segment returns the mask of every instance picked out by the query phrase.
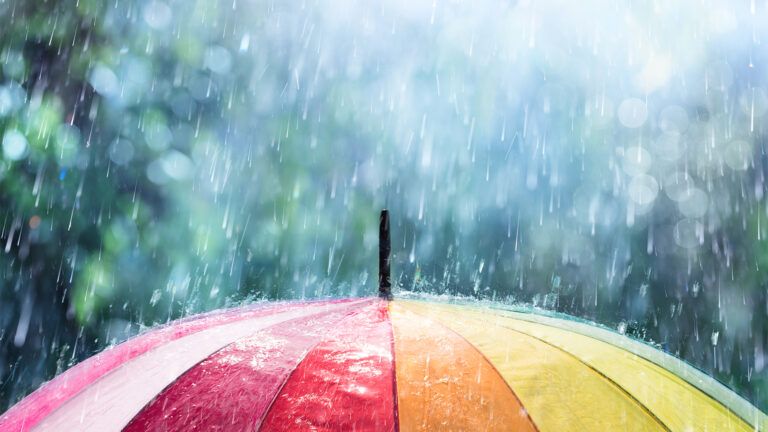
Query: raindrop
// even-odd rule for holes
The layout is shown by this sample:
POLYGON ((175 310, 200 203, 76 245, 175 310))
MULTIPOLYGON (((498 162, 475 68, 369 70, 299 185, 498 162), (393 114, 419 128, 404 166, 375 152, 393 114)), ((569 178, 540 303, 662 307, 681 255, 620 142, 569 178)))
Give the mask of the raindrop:
POLYGON ((681 219, 675 226, 673 230, 673 236, 676 244, 681 247, 687 249, 691 249, 697 247, 700 243, 699 237, 700 233, 703 233, 703 225, 698 221, 691 219, 681 219))
POLYGON ((636 77, 636 84, 645 92, 650 93, 665 86, 668 82, 672 74, 672 61, 668 56, 651 54, 644 66, 636 77))
POLYGON ((635 98, 630 98, 624 100, 619 106, 617 114, 618 118, 622 125, 629 128, 637 128, 641 126, 645 123, 648 114, 646 105, 642 100, 635 98))
POLYGON ((707 193, 697 188, 690 188, 685 191, 681 199, 678 203, 678 208, 683 215, 690 218, 694 218, 703 216, 707 213, 709 199, 708 198, 707 193))
POLYGON ((3 153, 6 158, 10 160, 19 160, 25 157, 27 153, 28 143, 26 138, 22 133, 14 129, 6 131, 3 137, 2 145, 3 147, 3 153))
POLYGON ((243 52, 247 51, 250 45, 250 35, 251 34, 247 33, 242 36, 239 47, 239 51, 243 52))
POLYGON ((632 179, 627 190, 632 201, 640 205, 647 205, 651 203, 656 199, 659 189, 658 183, 653 176, 646 175, 638 175, 632 179))
POLYGON ((134 152, 134 148, 132 143, 130 140, 123 138, 118 138, 110 145, 109 152, 109 158, 115 163, 119 165, 125 165, 133 158, 134 152))
POLYGON ((768 110, 768 96, 763 88, 759 87, 753 87, 751 88, 746 88, 739 98, 739 104, 744 114, 751 117, 762 117, 768 110))
POLYGON ((24 89, 18 84, 14 82, 11 82, 3 86, 0 86, 0 117, 4 117, 9 115, 18 110, 24 103, 26 96, 24 89))
POLYGON ((636 176, 647 173, 650 168, 652 163, 652 157, 649 152, 641 147, 631 147, 626 150, 624 154, 624 161, 623 168, 626 173, 631 176, 636 176))
POLYGON ((186 90, 181 89, 172 94, 170 101, 170 106, 174 114, 178 117, 184 119, 190 119, 195 109, 195 101, 186 90))
POLYGON ((157 30, 161 30, 168 26, 172 17, 172 9, 166 4, 159 1, 150 1, 144 8, 143 13, 143 17, 146 23, 152 28, 157 30))
POLYGON ((119 90, 119 82, 117 77, 111 69, 102 63, 98 63, 91 71, 89 77, 89 81, 96 92, 105 96, 110 97, 116 95, 119 90))
POLYGON ((2 66, 2 74, 7 77, 22 81, 26 70, 26 64, 22 52, 15 50, 8 50, 3 52, 0 58, 0 66, 2 66))
POLYGON ((165 172, 163 168, 161 159, 157 159, 149 164, 146 169, 146 174, 148 179, 152 182, 159 185, 163 185, 168 183, 169 179, 165 172))
POLYGON ((666 177, 663 183, 665 192, 670 199, 674 201, 680 201, 687 198, 689 191, 696 186, 689 175, 683 172, 675 172, 666 177))
POLYGON ((735 140, 730 143, 727 146, 724 150, 723 156, 726 163, 732 170, 742 171, 747 169, 751 163, 752 159, 752 146, 744 140, 735 140))
POLYGON ((67 124, 63 124, 58 127, 54 135, 54 140, 57 147, 57 158, 58 156, 60 166, 71 166, 74 162, 77 156, 81 139, 80 130, 75 126, 67 124))
POLYGON ((120 68, 117 74, 120 79, 120 91, 118 95, 122 104, 127 105, 141 103, 142 99, 146 95, 146 91, 150 88, 153 80, 151 64, 144 58, 133 56, 127 56, 121 60, 120 68))
POLYGON ((151 306, 155 306, 159 301, 162 295, 162 293, 159 289, 155 289, 152 293, 149 303, 151 306))
POLYGON ((232 59, 231 55, 227 49, 221 46, 212 46, 206 51, 205 58, 205 65, 209 70, 222 75, 226 74, 230 71, 232 63, 232 59))
POLYGON ((164 173, 170 178, 177 180, 184 180, 190 178, 194 170, 194 164, 187 156, 180 152, 173 150, 171 150, 163 156, 161 162, 164 173))
POLYGON ((161 151, 167 149, 173 139, 173 133, 163 122, 154 122, 145 128, 144 135, 147 144, 152 150, 161 151))
POLYGON ((211 78, 206 74, 198 72, 199 73, 193 73, 189 78, 186 86, 193 98, 202 101, 212 97, 216 91, 215 85, 211 78))

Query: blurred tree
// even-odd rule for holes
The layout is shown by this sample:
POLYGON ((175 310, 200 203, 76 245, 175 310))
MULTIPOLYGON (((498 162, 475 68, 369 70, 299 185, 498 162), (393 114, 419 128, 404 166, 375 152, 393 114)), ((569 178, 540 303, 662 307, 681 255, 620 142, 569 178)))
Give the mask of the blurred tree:
POLYGON ((657 345, 703 369, 759 404, 768 407, 766 356, 766 276, 765 135, 767 54, 753 45, 768 33, 759 14, 732 9, 726 0, 704 9, 695 0, 651 5, 594 0, 574 7, 557 2, 389 2, 378 7, 339 0, 304 3, 261 1, 131 0, 109 3, 94 0, 0 1, 0 146, 0 407, 5 407, 70 365, 149 326, 186 315, 251 300, 370 294, 375 290, 377 214, 383 205, 392 209, 397 281, 402 290, 521 303, 594 320, 657 345))

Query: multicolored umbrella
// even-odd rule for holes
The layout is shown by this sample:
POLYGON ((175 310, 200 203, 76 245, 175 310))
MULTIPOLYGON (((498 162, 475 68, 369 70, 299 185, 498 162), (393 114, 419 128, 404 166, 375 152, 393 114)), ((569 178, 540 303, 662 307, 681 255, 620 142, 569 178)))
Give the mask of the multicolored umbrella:
POLYGON ((437 430, 601 431, 618 430, 659 431, 763 431, 768 425, 765 414, 710 377, 667 354, 605 328, 567 319, 473 304, 454 304, 413 300, 366 298, 329 301, 262 304, 213 313, 172 323, 129 340, 74 366, 17 404, 0 418, 0 431, 49 430, 53 431, 304 430, 346 431, 437 430))
POLYGON ((150 331, 80 363, 31 394, 0 417, 0 432, 33 430, 70 431, 286 430, 291 431, 495 430, 510 431, 765 431, 768 423, 766 415, 715 380, 674 357, 612 331, 574 320, 487 306, 391 299, 389 217, 383 210, 380 221, 379 298, 262 304, 201 315, 150 331))

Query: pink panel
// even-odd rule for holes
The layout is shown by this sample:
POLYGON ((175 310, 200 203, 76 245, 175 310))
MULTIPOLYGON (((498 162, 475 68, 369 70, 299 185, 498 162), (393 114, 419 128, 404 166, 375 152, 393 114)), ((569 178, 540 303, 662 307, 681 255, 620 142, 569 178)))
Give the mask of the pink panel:
POLYGON ((375 304, 344 320, 333 333, 311 351, 291 375, 261 425, 261 430, 290 431, 392 431, 396 429, 396 412, 394 388, 394 370, 392 350, 393 337, 386 302, 377 300, 375 304))
MULTIPOLYGON (((25 431, 32 428, 48 415, 84 388, 122 364, 147 352, 163 344, 211 327, 241 320, 264 316, 305 306, 308 302, 278 303, 262 303, 245 307, 209 313, 179 320, 128 340, 112 348, 106 350, 74 366, 22 400, 0 417, 0 430, 25 431)), ((348 300, 333 300, 319 303, 334 303, 348 300)))
POLYGON ((128 432, 154 430, 251 430, 262 416, 289 375, 296 367, 307 352, 343 319, 368 303, 358 303, 336 312, 324 313, 296 319, 274 326, 231 344, 187 371, 136 415, 124 430, 128 432))

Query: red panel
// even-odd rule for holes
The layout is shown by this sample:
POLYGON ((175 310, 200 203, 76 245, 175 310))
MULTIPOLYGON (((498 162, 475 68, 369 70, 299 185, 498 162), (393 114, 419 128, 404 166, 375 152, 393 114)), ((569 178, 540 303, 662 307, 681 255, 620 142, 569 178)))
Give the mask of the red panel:
POLYGON ((265 303, 186 318, 130 339, 110 349, 104 351, 78 364, 44 385, 39 389, 21 401, 0 417, 0 430, 24 431, 32 428, 44 418, 84 388, 122 364, 149 351, 160 345, 208 328, 240 320, 249 319, 285 311, 307 305, 307 302, 275 304, 265 303))
POLYGON ((130 422, 124 431, 169 430, 252 430, 262 416, 289 375, 296 367, 307 352, 346 316, 366 304, 357 303, 336 312, 318 314, 289 321, 269 328, 229 345, 189 370, 163 391, 130 422))
POLYGON ((303 431, 392 431, 396 428, 392 344, 392 330, 385 301, 377 301, 339 324, 335 332, 311 351, 291 375, 264 420, 260 430, 303 431))

